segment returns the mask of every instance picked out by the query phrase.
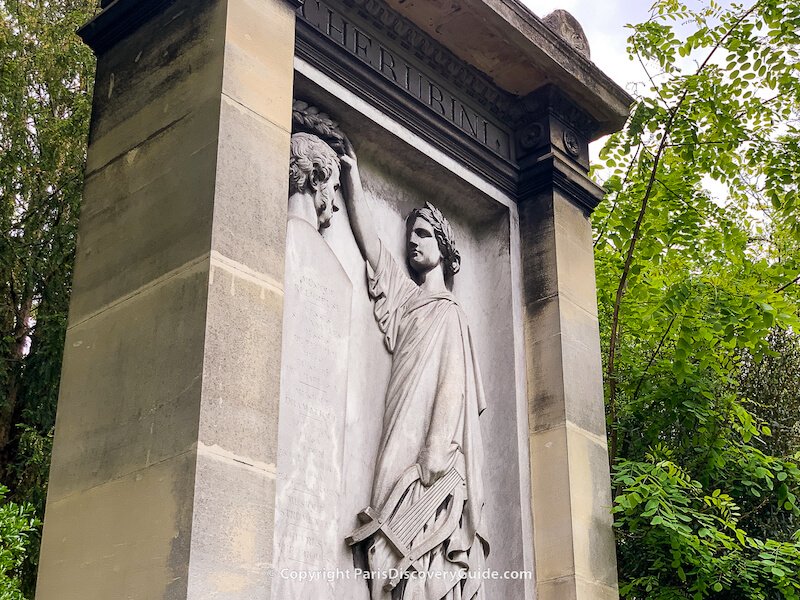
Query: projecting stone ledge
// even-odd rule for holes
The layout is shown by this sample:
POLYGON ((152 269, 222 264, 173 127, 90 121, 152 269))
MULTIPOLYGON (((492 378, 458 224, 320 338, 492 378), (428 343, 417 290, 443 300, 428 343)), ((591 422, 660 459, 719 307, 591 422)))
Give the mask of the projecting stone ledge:
MULTIPOLYGON (((78 32, 82 39, 99 55, 134 32, 143 24, 170 5, 175 4, 176 0, 101 0, 100 4, 101 12, 94 18, 83 26, 78 32)), ((305 0, 283 0, 288 4, 296 8, 302 5, 305 0)))
MULTIPOLYGON (((547 84, 554 84, 575 99, 580 99, 580 106, 597 121, 594 137, 599 137, 621 129, 627 119, 633 99, 590 60, 588 41, 578 21, 566 11, 556 10, 542 20, 517 0, 463 0, 459 3, 422 0, 384 0, 385 4, 407 18, 456 55, 488 76, 501 88, 517 96, 525 96, 547 84)), ((175 0, 103 0, 101 14, 80 30, 80 35, 99 54, 131 33, 175 0)), ((372 0, 354 0, 356 4, 375 5, 375 10, 383 3, 372 0)), ((304 4, 304 0, 283 0, 290 6, 298 7, 304 4)))
MULTIPOLYGON (((459 2, 431 2, 427 0, 387 0, 387 4, 414 23, 460 58, 487 75, 501 88, 517 96, 525 96, 547 84, 554 84, 575 100, 598 124, 593 137, 598 137, 620 130, 627 119, 633 98, 588 59, 588 41, 585 52, 576 46, 575 39, 565 39, 562 28, 543 21, 517 0, 463 0, 459 2)), ((574 31, 578 38, 583 32, 571 14, 567 31, 574 31)))

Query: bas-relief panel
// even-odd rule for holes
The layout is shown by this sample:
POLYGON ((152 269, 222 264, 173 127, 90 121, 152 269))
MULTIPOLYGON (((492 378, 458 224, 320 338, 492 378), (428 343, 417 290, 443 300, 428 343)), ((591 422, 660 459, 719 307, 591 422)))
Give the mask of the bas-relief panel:
MULTIPOLYGON (((393 357, 387 350, 385 336, 376 323, 365 265, 341 191, 336 191, 336 211, 318 235, 306 221, 304 232, 318 237, 340 266, 340 271, 315 259, 321 252, 287 248, 285 344, 300 346, 309 341, 309 322, 300 313, 307 309, 319 319, 315 302, 294 305, 290 296, 299 289, 294 279, 309 266, 289 263, 301 255, 318 269, 343 274, 353 289, 346 306, 332 306, 330 288, 323 294, 329 301, 323 310, 334 321, 335 341, 318 337, 311 341, 327 345, 310 361, 288 365, 296 351, 284 353, 284 390, 282 394, 275 569, 305 570, 370 568, 369 544, 351 550, 344 540, 360 524, 356 516, 374 500, 373 485, 383 440, 382 431, 393 357), (296 386, 286 385, 299 372, 326 358, 336 369, 326 371, 331 380, 323 425, 312 442, 301 434, 317 427, 308 415, 297 411, 296 386), (298 480, 328 495, 322 503, 302 502, 288 490, 298 480), (316 484, 312 475, 324 464, 329 467, 316 484), (291 554, 308 564, 285 563, 291 554), (343 363, 347 390, 341 393, 343 363), (329 453, 318 453, 319 447, 329 448, 329 453)), ((518 450, 511 298, 508 210, 477 193, 467 198, 436 173, 407 170, 396 158, 380 155, 380 141, 361 139, 358 127, 347 130, 359 150, 358 162, 364 198, 374 218, 374 228, 385 249, 397 258, 404 269, 408 242, 405 215, 432 200, 448 219, 462 259, 460 271, 452 281, 452 291, 468 321, 474 353, 482 371, 487 409, 479 419, 485 450, 480 474, 485 492, 482 528, 491 548, 485 567, 501 571, 524 570, 521 512, 530 508, 521 493, 520 459, 518 450)), ((277 598, 370 599, 367 583, 344 576, 328 582, 288 580, 276 573, 277 598)), ((479 597, 524 598, 524 584, 517 580, 483 581, 479 597)), ((372 598, 405 598, 401 587, 392 592, 372 591, 372 598)), ((426 597, 457 598, 422 589, 426 597)), ((308 222, 320 215, 319 206, 307 213, 308 222)), ((340 277, 335 289, 348 288, 340 277)), ((346 181, 348 174, 337 171, 335 175, 346 181)), ((309 238, 302 242, 305 248, 314 245, 309 238)), ((303 292, 313 299, 318 290, 303 292)), ((289 231, 298 226, 290 217, 289 231)), ((289 246, 300 239, 290 235, 289 246)))

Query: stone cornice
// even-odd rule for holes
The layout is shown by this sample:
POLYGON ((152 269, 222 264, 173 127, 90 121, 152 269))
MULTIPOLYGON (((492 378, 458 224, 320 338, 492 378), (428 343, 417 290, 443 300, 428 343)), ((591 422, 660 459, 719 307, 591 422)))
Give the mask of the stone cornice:
POLYGON ((517 0, 460 0, 456 10, 452 9, 452 3, 428 2, 406 2, 402 0, 385 0, 390 6, 417 25, 437 42, 445 46, 460 58, 488 76, 501 88, 517 96, 524 97, 547 83, 553 83, 572 97, 581 99, 581 106, 597 123, 594 136, 598 137, 619 130, 627 119, 633 99, 592 62, 580 53, 517 0))
MULTIPOLYGON (((603 197, 603 190, 588 179, 588 142, 609 131, 610 123, 622 125, 624 92, 616 86, 617 102, 593 109, 592 102, 600 102, 599 96, 582 87, 562 85, 545 63, 544 76, 525 96, 516 96, 488 77, 492 69, 482 69, 466 60, 458 49, 447 48, 434 32, 392 9, 399 0, 276 0, 294 8, 305 4, 297 20, 296 55, 379 109, 510 196, 522 202, 546 189, 557 189, 590 213, 603 197), (329 21, 311 18, 311 11, 320 14, 320 5, 329 21), (343 10, 335 24, 329 20, 333 10, 343 10), (602 121, 603 113, 611 119, 602 121)), ((103 53, 158 14, 174 7, 176 0, 105 0, 98 16, 78 32, 97 54, 103 53)), ((533 48, 535 40, 519 41, 526 24, 546 29, 545 42, 573 55, 565 69, 587 64, 596 72, 591 75, 597 80, 599 70, 514 0, 462 0, 465 5, 482 11, 515 9, 517 21, 506 22, 496 33, 507 33, 509 39, 494 39, 501 54, 510 48, 529 47, 524 60, 532 61, 545 50, 533 48)), ((438 11, 439 3, 417 3, 417 11, 438 11)), ((464 46, 474 51, 480 44, 465 39, 464 46)), ((529 66, 534 70, 542 66, 533 62, 529 66)))
POLYGON ((549 84, 539 89, 518 101, 512 112, 514 126, 518 129, 527 125, 530 121, 546 113, 556 117, 588 140, 594 139, 599 125, 593 117, 575 101, 555 85, 549 84))
POLYGON ((100 54, 131 33, 168 5, 172 4, 173 0, 105 0, 101 4, 102 10, 96 17, 79 29, 78 33, 87 45, 91 47, 96 54, 100 54))
POLYGON ((397 86, 383 78, 375 76, 372 69, 350 55, 342 55, 339 46, 319 34, 313 27, 301 19, 298 19, 296 55, 369 102, 410 130, 416 133, 444 153, 453 157, 461 164, 479 174, 503 191, 513 196, 516 192, 517 172, 516 165, 511 161, 494 154, 476 140, 460 131, 422 103, 417 101, 397 86))
MULTIPOLYGON (((545 83, 524 97, 515 97, 498 88, 481 73, 438 43, 427 33, 377 0, 307 0, 297 20, 296 52, 299 57, 427 141, 520 202, 545 189, 557 189, 589 213, 603 198, 603 190, 588 179, 588 141, 596 137, 601 126, 585 106, 555 84, 545 83), (454 90, 500 120, 500 127, 511 135, 511 152, 495 152, 487 140, 470 134, 450 112, 442 110, 452 99, 456 107, 460 99, 446 95, 454 90), (415 61, 431 75, 436 75, 437 103, 432 102, 433 93, 426 95, 427 86, 408 86, 409 76, 402 76, 405 65, 415 61), (390 65, 391 77, 382 69, 384 62, 390 65)), ((410 81, 429 81, 423 73, 415 71, 410 81)))
POLYGON ((442 119, 480 143, 502 159, 513 160, 513 129, 511 114, 517 100, 496 87, 480 73, 459 59, 407 20, 388 9, 385 3, 374 0, 308 0, 297 14, 297 53, 347 87, 358 89, 393 106, 389 113, 414 111, 407 103, 421 104, 425 115, 411 124, 423 129, 433 120, 442 119))
MULTIPOLYGON (((102 0, 100 5, 102 10, 97 16, 79 29, 78 33, 87 45, 91 47, 96 54, 100 54, 135 31, 145 22, 174 2, 174 0, 102 0)), ((283 0, 296 9, 303 4, 303 0, 283 0)))
POLYGON ((589 179, 585 174, 578 171, 572 166, 569 160, 562 156, 559 151, 555 150, 540 157, 530 166, 522 170, 517 193, 518 202, 522 203, 542 192, 553 190, 559 191, 572 202, 589 214, 597 207, 604 197, 605 190, 589 179))
POLYGON ((345 0, 346 5, 357 7, 361 15, 367 18, 374 27, 412 52, 428 66, 451 82, 502 120, 509 121, 517 101, 516 97, 495 85, 486 75, 458 57, 445 47, 438 43, 414 23, 388 7, 386 3, 380 0, 345 0))

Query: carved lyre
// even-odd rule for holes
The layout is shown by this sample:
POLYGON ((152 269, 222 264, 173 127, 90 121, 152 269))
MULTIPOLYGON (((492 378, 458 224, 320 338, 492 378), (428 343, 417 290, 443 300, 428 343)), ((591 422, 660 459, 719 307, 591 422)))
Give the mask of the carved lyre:
POLYGON ((380 512, 369 506, 359 513, 358 517, 362 525, 346 538, 346 542, 352 546, 365 540, 379 532, 383 534, 397 555, 396 575, 385 583, 384 588, 388 592, 398 585, 408 570, 412 568, 418 572, 425 570, 419 562, 420 558, 447 540, 458 527, 463 505, 466 499, 465 466, 463 456, 459 451, 444 475, 431 486, 427 488, 415 502, 395 512, 397 506, 411 485, 421 479, 420 465, 416 464, 403 473, 380 512), (431 531, 422 539, 417 539, 424 527, 438 512, 450 495, 452 499, 446 509, 448 513, 441 526, 431 531), (411 544, 416 541, 412 549, 411 544))

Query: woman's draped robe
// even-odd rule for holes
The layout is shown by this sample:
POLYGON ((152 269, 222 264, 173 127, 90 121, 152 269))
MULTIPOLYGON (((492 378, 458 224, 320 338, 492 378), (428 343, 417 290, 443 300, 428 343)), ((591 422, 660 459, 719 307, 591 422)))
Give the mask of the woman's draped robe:
MULTIPOLYGON (((434 409, 446 406, 455 407, 444 422, 438 419, 441 434, 451 440, 449 459, 458 451, 464 455, 467 499, 462 508, 451 506, 451 496, 413 543, 412 547, 444 521, 451 510, 461 510, 460 524, 446 542, 423 557, 422 562, 435 577, 426 579, 409 579, 392 592, 383 591, 383 580, 372 581, 372 600, 479 600, 483 598, 481 581, 477 577, 463 578, 469 573, 482 571, 488 545, 483 534, 482 513, 484 494, 482 474, 483 450, 479 416, 485 407, 482 383, 465 314, 453 295, 449 292, 427 293, 413 282, 385 248, 381 247, 379 263, 374 273, 368 264, 369 292, 374 302, 374 312, 388 350, 393 356, 391 375, 387 390, 382 438, 376 465, 371 504, 383 513, 396 512, 416 500, 425 490, 420 480, 415 482, 396 507, 384 506, 395 485, 406 470, 415 465, 428 437, 434 409)), ((368 556, 370 571, 385 571, 395 566, 397 557, 379 533, 372 541, 368 556)))

